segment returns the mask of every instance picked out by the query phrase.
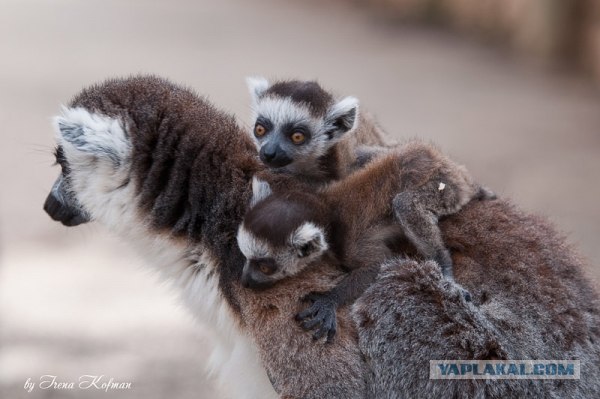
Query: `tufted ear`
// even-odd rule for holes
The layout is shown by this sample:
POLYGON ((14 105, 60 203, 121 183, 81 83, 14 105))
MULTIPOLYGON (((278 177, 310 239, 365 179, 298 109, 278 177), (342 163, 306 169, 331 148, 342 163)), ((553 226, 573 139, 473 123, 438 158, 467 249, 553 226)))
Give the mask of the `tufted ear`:
POLYGON ((263 77, 246 77, 246 81, 253 103, 257 103, 259 99, 270 86, 268 80, 263 77))
POLYGON ((322 228, 319 227, 310 222, 305 222, 298 227, 292 234, 290 238, 290 244, 294 249, 298 257, 305 257, 314 254, 321 254, 329 248, 325 238, 325 233, 322 228))
POLYGON ((61 115, 57 116, 53 120, 58 142, 69 156, 85 156, 108 160, 118 167, 131 153, 131 143, 121 124, 117 119, 89 112, 84 108, 69 108, 63 107, 61 115))
POLYGON ((346 133, 352 130, 356 127, 358 119, 358 112, 359 102, 357 98, 353 97, 345 97, 330 107, 325 117, 325 121, 330 139, 336 140, 341 138, 346 133))
POLYGON ((272 190, 269 184, 265 181, 261 180, 257 177, 253 177, 252 182, 252 197, 250 203, 250 208, 254 207, 258 203, 272 194, 272 190))

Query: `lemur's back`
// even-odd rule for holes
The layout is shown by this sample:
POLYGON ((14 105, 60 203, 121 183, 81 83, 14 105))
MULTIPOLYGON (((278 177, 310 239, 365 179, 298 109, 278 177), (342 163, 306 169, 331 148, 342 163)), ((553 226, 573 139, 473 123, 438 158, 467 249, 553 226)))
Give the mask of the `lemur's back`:
MULTIPOLYGON (((441 214, 449 214, 457 211, 475 196, 479 187, 474 183, 466 169, 452 161, 431 144, 416 140, 412 140, 402 146, 388 151, 361 169, 351 174, 347 178, 331 184, 322 191, 323 199, 328 203, 328 207, 345 226, 342 240, 345 245, 346 257, 357 257, 364 259, 360 254, 365 248, 376 247, 368 256, 375 256, 376 251, 383 248, 387 237, 406 233, 398 223, 393 203, 399 193, 419 193, 419 200, 441 214), (422 200, 426 196, 428 201, 422 200)), ((384 258, 390 254, 384 251, 379 257, 384 258)))

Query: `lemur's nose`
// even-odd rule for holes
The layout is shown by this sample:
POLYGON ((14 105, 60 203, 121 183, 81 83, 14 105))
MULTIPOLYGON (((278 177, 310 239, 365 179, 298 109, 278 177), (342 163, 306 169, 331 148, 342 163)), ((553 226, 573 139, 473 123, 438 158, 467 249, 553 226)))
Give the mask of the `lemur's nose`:
POLYGON ((270 149, 270 150, 265 149, 262 153, 263 156, 266 161, 271 161, 275 158, 276 154, 276 152, 274 149, 270 149))

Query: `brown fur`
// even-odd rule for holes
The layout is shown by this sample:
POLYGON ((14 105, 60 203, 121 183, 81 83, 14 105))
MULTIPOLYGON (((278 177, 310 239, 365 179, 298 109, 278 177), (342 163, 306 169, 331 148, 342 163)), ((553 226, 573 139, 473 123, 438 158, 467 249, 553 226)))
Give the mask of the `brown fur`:
POLYGON ((367 378, 369 371, 357 346, 357 333, 348 307, 339 311, 339 331, 334 342, 330 343, 315 340, 294 321, 294 317, 304 306, 302 300, 307 293, 314 290, 325 291, 334 287, 344 275, 339 268, 333 267, 327 261, 307 269, 299 275, 285 280, 271 288, 260 292, 241 288, 237 294, 240 299, 243 321, 258 346, 261 358, 275 389, 282 397, 297 398, 365 398, 367 394, 367 378))
MULTIPOLYGON (((438 218, 452 214, 478 195, 481 189, 472 179, 464 167, 457 165, 431 145, 415 140, 384 155, 342 181, 336 182, 312 195, 303 192, 291 193, 276 193, 261 202, 245 216, 244 225, 253 235, 267 240, 272 248, 288 245, 287 236, 302 222, 312 222, 326 231, 334 261, 330 266, 340 263, 351 273, 334 288, 324 293, 313 293, 309 297, 314 303, 298 315, 304 328, 317 328, 315 339, 326 335, 330 341, 336 332, 335 308, 354 302, 375 279, 381 264, 394 254, 387 245, 399 239, 403 233, 425 259, 436 259, 446 277, 452 278, 452 264, 449 252, 445 248, 437 222, 438 218), (303 208, 297 202, 308 202, 310 206, 303 208), (443 190, 438 189, 443 181, 445 185, 443 190)), ((248 285, 264 288, 266 280, 273 283, 289 274, 262 275, 255 269, 251 269, 257 282, 248 285)), ((283 264, 271 269, 280 270, 289 267, 283 264)), ((289 250, 293 257, 294 247, 289 250)))
MULTIPOLYGON (((376 264, 384 260, 379 249, 382 245, 375 243, 374 251, 368 248, 374 241, 365 232, 373 229, 380 225, 387 226, 399 221, 405 235, 423 256, 438 261, 443 270, 452 267, 437 225, 437 220, 441 217, 455 213, 472 199, 480 195, 482 188, 477 185, 464 167, 453 162, 432 145, 417 140, 413 140, 381 157, 347 178, 326 188, 323 193, 330 208, 335 211, 339 220, 345 220, 349 230, 342 241, 348 246, 344 249, 345 259, 352 259, 352 262, 345 261, 351 269, 367 264, 376 264), (444 188, 440 191, 440 183, 445 184, 444 188)), ((452 278, 451 271, 446 275, 452 278)))
POLYGON ((361 167, 374 157, 383 151, 388 144, 385 133, 378 124, 373 114, 363 109, 361 109, 358 115, 357 125, 354 131, 347 134, 332 148, 331 155, 331 159, 327 159, 328 164, 326 169, 334 171, 330 176, 335 176, 335 180, 343 179, 361 167))

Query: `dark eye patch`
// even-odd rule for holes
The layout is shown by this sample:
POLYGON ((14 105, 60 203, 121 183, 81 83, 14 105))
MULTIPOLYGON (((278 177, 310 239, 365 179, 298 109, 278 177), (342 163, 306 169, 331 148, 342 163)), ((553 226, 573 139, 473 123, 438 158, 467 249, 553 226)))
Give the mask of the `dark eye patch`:
POLYGON ((269 131, 273 129, 273 125, 270 119, 266 118, 262 116, 258 116, 256 120, 256 124, 259 124, 263 126, 266 130, 267 131, 269 131))
POLYGON ((278 268, 277 264, 274 259, 270 258, 262 258, 250 260, 250 265, 256 270, 263 274, 267 275, 271 275, 276 272, 278 268))
POLYGON ((306 141, 308 141, 312 136, 310 129, 304 124, 300 123, 288 123, 283 126, 282 131, 288 137, 297 132, 299 132, 305 135, 306 141))

